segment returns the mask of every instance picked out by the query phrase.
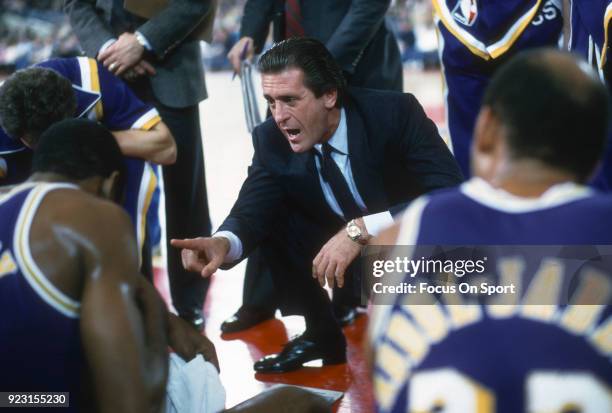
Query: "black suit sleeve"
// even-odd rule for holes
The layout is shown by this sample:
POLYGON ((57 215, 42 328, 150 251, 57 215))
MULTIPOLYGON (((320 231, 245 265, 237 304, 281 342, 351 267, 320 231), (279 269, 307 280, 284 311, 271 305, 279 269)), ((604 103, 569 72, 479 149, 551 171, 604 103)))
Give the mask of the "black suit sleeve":
MULTIPOLYGON (((399 150, 402 155, 405 165, 418 184, 421 190, 426 193, 434 190, 459 185, 463 180, 463 176, 455 159, 439 134, 436 126, 432 120, 428 118, 420 104, 412 94, 406 94, 408 100, 407 119, 399 143, 399 150)), ((388 208, 394 216, 404 210, 410 202, 404 202, 388 208)))
POLYGON ((156 56, 161 59, 168 53, 183 42, 187 36, 193 32, 212 9, 210 0, 174 0, 169 2, 168 6, 137 29, 147 40, 150 44, 156 56))
POLYGON ((241 240, 243 249, 242 259, 248 256, 253 249, 268 235, 284 205, 284 192, 277 180, 264 166, 261 157, 262 140, 257 134, 259 129, 254 129, 253 134, 253 143, 255 150, 252 164, 249 168, 247 178, 242 186, 237 199, 229 215, 220 227, 219 231, 231 231, 241 240))
POLYGON ((384 22, 384 18, 390 4, 390 0, 353 0, 347 13, 343 18, 338 27, 326 43, 326 46, 344 71, 352 74, 363 52, 384 22))
POLYGON ((244 7, 243 17, 241 22, 240 37, 248 36, 254 39, 254 45, 256 53, 259 53, 263 47, 275 12, 275 5, 278 0, 247 0, 244 7))
POLYGON ((101 10, 97 9, 95 0, 64 0, 64 11, 69 17, 70 23, 86 55, 92 57, 96 57, 103 44, 115 36, 111 28, 105 21, 101 10))
MULTIPOLYGON (((179 45, 199 24, 212 9, 210 0, 174 0, 169 2, 168 6, 137 29, 147 40, 150 44, 156 57, 162 59, 169 52, 179 45)), ((102 11, 96 7, 96 0, 64 0, 64 10, 69 16, 71 25, 77 36, 82 47, 88 56, 95 57, 104 43, 115 36, 110 26, 104 19, 102 11)))

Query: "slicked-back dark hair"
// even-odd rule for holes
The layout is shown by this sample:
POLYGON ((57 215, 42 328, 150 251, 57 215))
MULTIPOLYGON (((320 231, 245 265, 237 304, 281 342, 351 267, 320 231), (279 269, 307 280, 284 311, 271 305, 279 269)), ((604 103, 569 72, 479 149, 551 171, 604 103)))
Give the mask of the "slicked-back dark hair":
POLYGON ((58 122, 47 129, 41 136, 37 147, 33 155, 32 172, 55 173, 63 176, 72 181, 78 181, 93 177, 107 178, 115 171, 119 171, 122 178, 124 169, 123 157, 115 138, 104 126, 96 122, 84 119, 69 119, 58 122))
POLYGON ((337 90, 338 94, 336 106, 341 107, 346 87, 346 81, 339 66, 323 43, 313 38, 303 37, 296 37, 282 41, 274 45, 261 56, 257 67, 261 73, 268 74, 278 73, 291 68, 296 68, 302 70, 304 74, 304 84, 317 98, 331 90, 337 90))
POLYGON ((74 116, 76 109, 76 98, 70 81, 52 69, 37 67, 33 67, 17 71, 8 78, 0 88, 0 123, 9 136, 15 139, 25 139, 30 146, 35 147, 41 134, 51 125, 61 120, 74 116))
POLYGON ((606 143, 609 115, 609 104, 607 91, 596 76, 569 54, 550 49, 541 49, 521 53, 501 68, 492 79, 483 97, 483 105, 491 108, 507 130, 507 142, 513 158, 525 158, 536 159, 555 168, 571 172, 583 181, 589 177, 601 156, 606 143))

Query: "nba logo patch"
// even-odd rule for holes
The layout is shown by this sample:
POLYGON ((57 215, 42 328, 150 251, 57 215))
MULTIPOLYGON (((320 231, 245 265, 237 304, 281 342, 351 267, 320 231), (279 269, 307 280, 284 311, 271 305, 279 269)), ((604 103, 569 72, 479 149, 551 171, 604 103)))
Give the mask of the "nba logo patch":
POLYGON ((476 0, 458 0, 456 6, 453 8, 452 13, 453 18, 460 23, 468 27, 473 25, 477 19, 478 13, 477 5, 476 0))

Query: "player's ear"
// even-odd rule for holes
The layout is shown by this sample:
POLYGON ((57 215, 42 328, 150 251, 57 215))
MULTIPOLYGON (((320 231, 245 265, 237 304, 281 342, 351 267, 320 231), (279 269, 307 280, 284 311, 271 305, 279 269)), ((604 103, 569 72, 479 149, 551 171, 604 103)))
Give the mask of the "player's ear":
POLYGON ((491 108, 487 106, 483 106, 480 111, 475 126, 471 152, 471 163, 472 175, 481 177, 486 180, 492 177, 499 161, 499 152, 501 140, 501 133, 502 131, 501 124, 491 108))
POLYGON ((119 171, 113 171, 110 176, 103 181, 102 188, 102 195, 106 198, 115 201, 117 201, 119 197, 119 175, 120 177, 119 171))
POLYGON ((489 154, 495 151, 495 147, 497 143, 499 131, 499 122, 492 109, 487 106, 483 106, 478 115, 474 131, 473 148, 474 153, 489 154))

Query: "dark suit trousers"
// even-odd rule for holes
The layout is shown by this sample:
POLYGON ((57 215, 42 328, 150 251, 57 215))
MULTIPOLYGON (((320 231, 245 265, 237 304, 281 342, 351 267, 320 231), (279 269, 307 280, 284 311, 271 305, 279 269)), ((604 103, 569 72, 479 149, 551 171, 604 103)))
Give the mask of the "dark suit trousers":
POLYGON ((249 256, 247 263, 245 274, 243 292, 243 305, 248 308, 254 308, 273 312, 279 307, 280 299, 276 290, 275 290, 270 267, 266 263, 263 258, 261 249, 257 247, 249 256))
MULTIPOLYGON (((284 315, 303 315, 306 323, 306 333, 311 339, 315 339, 320 345, 328 345, 334 348, 339 345, 344 345, 345 341, 340 326, 334 316, 331 302, 326 292, 312 276, 312 258, 318 242, 313 243, 303 235, 306 229, 313 226, 312 222, 296 219, 290 217, 286 220, 280 218, 271 235, 259 245, 260 263, 265 263, 265 271, 257 274, 257 280, 266 279, 270 280, 274 300, 284 315)), ((257 291, 261 291, 261 285, 255 285, 257 291)))
POLYGON ((171 238, 190 238, 211 235, 211 226, 207 198, 203 154, 198 105, 178 109, 167 107, 158 103, 156 106, 163 120, 167 125, 175 138, 177 146, 177 160, 175 164, 163 167, 164 188, 165 192, 167 246, 168 258, 168 270, 172 299, 179 314, 188 313, 194 309, 202 309, 209 284, 209 279, 203 279, 199 274, 188 272, 183 268, 179 250, 171 246, 169 242, 171 238))
MULTIPOLYGON (((278 254, 273 245, 268 245, 265 241, 264 244, 253 251, 249 256, 245 273, 243 292, 243 306, 247 308, 272 312, 281 307, 281 298, 278 292, 275 288, 273 269, 268 263, 265 256, 271 257, 272 261, 278 254)), ((343 307, 354 307, 360 305, 360 280, 355 278, 354 274, 348 274, 357 271, 360 264, 356 261, 347 271, 347 275, 345 278, 345 286, 341 288, 334 287, 333 298, 333 305, 339 309, 343 307)), ((280 273, 275 277, 281 277, 288 272, 281 269, 276 269, 280 273)))

